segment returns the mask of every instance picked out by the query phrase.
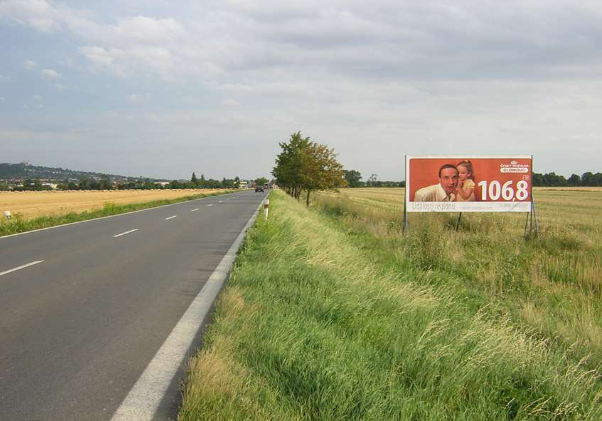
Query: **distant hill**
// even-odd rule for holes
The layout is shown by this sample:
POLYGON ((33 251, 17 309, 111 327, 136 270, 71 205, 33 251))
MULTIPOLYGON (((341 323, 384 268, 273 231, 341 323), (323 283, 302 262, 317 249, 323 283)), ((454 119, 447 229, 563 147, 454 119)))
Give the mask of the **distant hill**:
MULTIPOLYGON (((120 175, 81 171, 59 168, 37 166, 26 163, 13 164, 9 163, 0 163, 0 179, 4 180, 27 179, 33 179, 37 178, 61 181, 66 179, 70 180, 97 179, 107 178, 112 181, 133 181, 139 179, 138 177, 130 177, 120 175)), ((156 181, 152 179, 150 181, 156 181)))

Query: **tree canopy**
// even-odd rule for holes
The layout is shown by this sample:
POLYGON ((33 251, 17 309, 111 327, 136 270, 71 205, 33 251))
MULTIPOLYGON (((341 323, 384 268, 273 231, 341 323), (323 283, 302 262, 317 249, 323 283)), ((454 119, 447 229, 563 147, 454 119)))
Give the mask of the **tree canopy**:
POLYGON ((581 175, 573 174, 567 179, 563 175, 558 175, 554 172, 543 174, 533 172, 533 186, 556 187, 568 186, 597 187, 602 186, 602 173, 597 173, 587 172, 581 175))
POLYGON ((279 143, 282 150, 276 159, 276 164, 272 172, 278 184, 286 190, 289 194, 298 199, 302 192, 306 192, 306 202, 308 206, 311 192, 322 190, 334 190, 347 185, 343 167, 337 160, 333 149, 321 144, 311 141, 309 137, 303 138, 300 131, 292 134, 289 141, 279 143))
POLYGON ((349 187, 359 187, 363 184, 361 182, 362 178, 362 177, 360 172, 356 170, 344 170, 344 176, 347 182, 349 187))

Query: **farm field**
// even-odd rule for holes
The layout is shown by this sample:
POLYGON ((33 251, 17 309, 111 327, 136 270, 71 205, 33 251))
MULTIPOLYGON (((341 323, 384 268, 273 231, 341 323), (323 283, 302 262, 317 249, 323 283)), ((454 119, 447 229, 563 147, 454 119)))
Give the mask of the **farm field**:
POLYGON ((230 279, 217 304, 214 323, 210 327, 203 347, 191 363, 180 419, 353 419, 600 420, 602 415, 602 189, 537 189, 534 193, 541 229, 540 237, 523 237, 526 214, 466 214, 456 232, 457 214, 411 214, 409 234, 401 234, 404 189, 344 189, 337 193, 319 193, 309 209, 277 190, 271 194, 269 221, 260 218, 249 236, 230 279))
POLYGON ((572 344, 572 351, 580 350, 582 355, 597 363, 602 362, 602 218, 602 188, 535 188, 533 193, 542 237, 528 241, 523 239, 527 214, 465 214, 458 232, 454 232, 458 214, 409 214, 410 232, 407 238, 399 237, 403 211, 404 189, 345 189, 338 193, 321 193, 316 206, 326 212, 336 212, 340 221, 354 229, 371 234, 377 238, 394 242, 404 249, 415 265, 427 271, 440 271, 461 279, 463 284, 487 294, 490 303, 498 305, 502 302, 515 319, 547 336, 572 344))
POLYGON ((164 200, 170 200, 193 195, 213 193, 219 191, 210 189, 198 189, 194 190, 131 190, 109 191, 48 191, 0 192, 0 209, 2 213, 7 210, 13 215, 20 214, 22 218, 26 220, 42 216, 52 216, 75 212, 91 211, 103 208, 105 204, 110 203, 119 205, 149 202, 164 200))

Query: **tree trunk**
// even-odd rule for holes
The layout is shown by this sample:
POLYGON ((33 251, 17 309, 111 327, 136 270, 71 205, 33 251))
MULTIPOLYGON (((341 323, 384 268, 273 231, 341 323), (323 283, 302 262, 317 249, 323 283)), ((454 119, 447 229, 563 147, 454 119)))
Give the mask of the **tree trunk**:
POLYGON ((310 190, 308 190, 307 193, 306 203, 306 207, 309 207, 310 201, 310 190))

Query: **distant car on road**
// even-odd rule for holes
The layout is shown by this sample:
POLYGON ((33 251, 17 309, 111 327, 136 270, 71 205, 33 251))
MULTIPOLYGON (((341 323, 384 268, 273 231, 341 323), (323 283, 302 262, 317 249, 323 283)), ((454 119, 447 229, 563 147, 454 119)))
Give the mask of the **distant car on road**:
POLYGON ((264 188, 260 186, 258 186, 255 188, 255 192, 264 192, 264 188))

